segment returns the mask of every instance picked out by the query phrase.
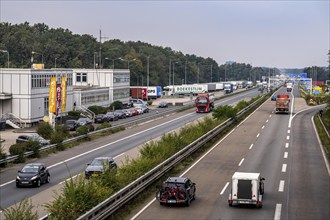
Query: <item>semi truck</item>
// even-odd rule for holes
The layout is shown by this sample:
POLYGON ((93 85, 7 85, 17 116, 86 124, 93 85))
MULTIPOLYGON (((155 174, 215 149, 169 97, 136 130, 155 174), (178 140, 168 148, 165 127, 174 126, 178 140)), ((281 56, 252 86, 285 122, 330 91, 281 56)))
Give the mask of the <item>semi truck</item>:
POLYGON ((289 113, 289 107, 290 99, 288 94, 279 94, 278 96, 277 94, 276 101, 276 107, 275 111, 276 113, 280 112, 289 113))
POLYGON ((189 94, 196 95, 202 93, 208 92, 208 85, 204 84, 194 84, 190 85, 186 84, 188 85, 177 85, 165 86, 163 89, 164 94, 165 96, 178 95, 191 95, 189 94))
POLYGON ((229 94, 233 92, 233 84, 231 83, 225 83, 224 86, 224 90, 225 94, 229 94))
POLYGON ((229 206, 238 205, 254 205, 259 208, 261 208, 263 204, 264 184, 263 180, 266 178, 262 178, 260 173, 240 172, 235 172, 233 176, 232 177, 231 186, 231 190, 229 195, 228 202, 229 206))
MULTIPOLYGON (((130 89, 138 90, 138 91, 142 89, 146 89, 146 95, 147 99, 154 99, 158 98, 162 96, 162 90, 161 86, 139 86, 141 87, 135 86, 131 86, 130 89)), ((134 98, 138 98, 136 97, 131 97, 134 98)))
POLYGON ((213 110, 214 108, 214 98, 215 98, 213 94, 211 93, 204 93, 202 94, 198 94, 195 100, 196 108, 196 113, 207 113, 213 110))
POLYGON ((292 90, 293 84, 290 82, 289 82, 286 84, 287 92, 291 92, 292 90))
POLYGON ((130 88, 130 97, 133 98, 138 99, 147 100, 147 89, 142 87, 137 87, 133 88, 130 88))

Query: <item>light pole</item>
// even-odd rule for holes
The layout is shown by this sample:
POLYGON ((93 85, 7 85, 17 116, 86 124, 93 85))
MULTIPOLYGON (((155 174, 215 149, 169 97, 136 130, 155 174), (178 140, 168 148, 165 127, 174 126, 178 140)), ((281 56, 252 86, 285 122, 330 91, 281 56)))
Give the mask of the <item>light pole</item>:
POLYGON ((180 63, 182 61, 177 61, 173 63, 173 68, 172 66, 173 70, 173 88, 175 84, 175 70, 174 72, 175 67, 174 69, 176 63, 180 63))
POLYGON ((114 70, 114 61, 117 60, 122 60, 122 58, 120 56, 119 58, 111 59, 109 60, 112 60, 112 66, 114 70))
POLYGON ((55 58, 55 70, 56 68, 56 62, 58 58, 56 56, 55 58))
POLYGON ((37 53, 39 52, 32 51, 32 59, 31 59, 33 63, 33 56, 34 54, 38 54, 42 56, 42 65, 44 63, 43 59, 44 61, 43 56, 43 54, 41 53, 37 53))
POLYGON ((7 62, 8 65, 8 69, 9 67, 9 52, 6 50, 0 50, 0 52, 7 53, 7 60, 8 64, 7 62))
MULTIPOLYGON (((149 87, 149 55, 147 58, 147 87, 149 87)), ((148 98, 148 97, 147 96, 147 98, 148 98)))
MULTIPOLYGON (((135 58, 131 60, 128 60, 127 58, 128 66, 128 70, 129 68, 129 64, 131 61, 135 61, 137 59, 135 58)), ((122 58, 122 60, 123 60, 123 59, 122 58)))
POLYGON ((94 52, 94 69, 96 69, 96 56, 98 53, 99 52, 94 52))

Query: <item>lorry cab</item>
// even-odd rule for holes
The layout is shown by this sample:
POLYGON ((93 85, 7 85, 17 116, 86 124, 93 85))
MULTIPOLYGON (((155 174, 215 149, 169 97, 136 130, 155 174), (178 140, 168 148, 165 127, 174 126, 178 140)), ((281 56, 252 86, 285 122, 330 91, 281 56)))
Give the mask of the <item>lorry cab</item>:
POLYGON ((262 207, 262 199, 264 192, 264 184, 263 180, 265 180, 265 179, 261 177, 260 173, 239 172, 235 172, 233 176, 232 177, 231 190, 229 195, 228 202, 229 206, 238 205, 243 205, 250 204, 260 208, 262 207))

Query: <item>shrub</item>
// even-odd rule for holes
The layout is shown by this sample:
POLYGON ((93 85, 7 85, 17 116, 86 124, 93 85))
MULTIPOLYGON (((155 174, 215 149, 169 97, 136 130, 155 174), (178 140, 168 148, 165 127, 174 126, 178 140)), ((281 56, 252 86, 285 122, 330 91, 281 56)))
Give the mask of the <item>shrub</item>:
POLYGON ((81 126, 79 126, 76 130, 76 131, 79 135, 83 135, 88 134, 88 127, 85 125, 81 126))
POLYGON ((95 128, 92 124, 88 124, 87 126, 88 130, 88 132, 91 132, 95 130, 95 128))
POLYGON ((26 151, 33 151, 35 155, 33 156, 37 157, 40 157, 40 153, 39 151, 41 147, 41 144, 37 141, 33 141, 29 140, 29 141, 25 143, 26 149, 26 151))
POLYGON ((69 111, 68 114, 69 117, 73 119, 78 119, 80 116, 80 112, 78 111, 69 111))
POLYGON ((244 100, 240 100, 242 101, 239 101, 235 107, 237 109, 237 113, 238 112, 248 106, 250 104, 246 101, 244 100))
POLYGON ((7 155, 4 150, 1 143, 0 144, 0 159, 2 159, 6 158, 7 155))
POLYGON ((17 144, 11 145, 9 149, 10 155, 18 155, 18 160, 17 158, 16 162, 19 163, 25 162, 24 154, 26 150, 26 145, 22 143, 17 144))
POLYGON ((109 108, 112 110, 114 107, 115 111, 117 109, 122 109, 123 107, 123 103, 120 101, 116 101, 112 103, 109 108))
POLYGON ((42 123, 38 125, 36 130, 39 135, 46 139, 50 139, 51 136, 54 131, 53 130, 52 126, 50 124, 46 123, 42 123))
POLYGON ((56 126, 55 131, 61 134, 65 137, 67 137, 71 134, 70 133, 67 127, 66 127, 62 125, 58 125, 60 126, 56 126))
POLYGON ((96 128, 96 130, 101 130, 102 129, 111 127, 111 124, 109 122, 105 122, 103 123, 96 128))
POLYGON ((55 131, 52 135, 50 139, 50 143, 53 144, 57 144, 62 143, 65 138, 61 132, 57 131, 55 131))
POLYGON ((101 106, 99 106, 93 105, 95 106, 90 106, 87 108, 96 114, 96 115, 99 114, 106 114, 106 113, 108 110, 109 109, 101 106))
POLYGON ((4 210, 4 216, 6 220, 37 220, 39 219, 38 216, 37 212, 33 212, 33 206, 30 200, 27 200, 26 198, 21 201, 20 202, 18 205, 16 203, 14 207, 7 209, 4 210))
POLYGON ((234 107, 227 105, 223 105, 225 106, 220 106, 215 109, 212 114, 213 117, 219 120, 228 119, 226 118, 231 118, 235 117, 236 113, 237 113, 237 109, 233 108, 234 107))
POLYGON ((153 102, 152 100, 148 100, 147 103, 150 107, 151 106, 153 102))

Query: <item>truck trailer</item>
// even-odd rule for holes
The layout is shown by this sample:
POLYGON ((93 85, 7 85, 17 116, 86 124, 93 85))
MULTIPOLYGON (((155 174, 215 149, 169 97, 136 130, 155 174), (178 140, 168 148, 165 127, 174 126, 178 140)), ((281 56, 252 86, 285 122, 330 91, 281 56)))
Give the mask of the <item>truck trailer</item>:
POLYGON ((279 94, 278 96, 277 94, 276 101, 276 106, 275 113, 282 112, 287 113, 288 115, 289 111, 289 106, 290 100, 289 95, 285 94, 279 94))
POLYGON ((264 182, 262 181, 266 179, 261 177, 260 173, 240 172, 235 172, 233 176, 232 175, 231 190, 229 195, 228 202, 229 206, 238 205, 254 205, 259 208, 261 208, 263 203, 264 186, 264 182))
POLYGON ((196 108, 196 113, 207 113, 213 110, 214 108, 214 100, 215 98, 213 94, 211 93, 205 93, 201 94, 198 94, 195 100, 196 108))

